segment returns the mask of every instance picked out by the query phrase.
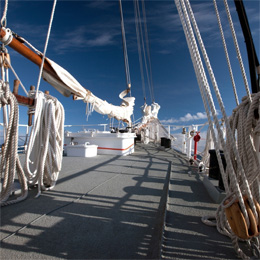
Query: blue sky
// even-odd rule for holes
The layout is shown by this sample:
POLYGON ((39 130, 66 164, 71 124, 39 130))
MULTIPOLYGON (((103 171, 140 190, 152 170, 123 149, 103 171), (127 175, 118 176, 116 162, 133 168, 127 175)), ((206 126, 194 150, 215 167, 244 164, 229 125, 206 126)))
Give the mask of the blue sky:
MULTIPOLYGON (((119 93, 124 90, 126 85, 122 44, 119 6, 118 1, 90 1, 84 0, 78 1, 58 0, 55 12, 51 34, 47 52, 47 56, 70 72, 83 86, 91 91, 97 96, 115 105, 120 105, 119 93)), ((159 1, 145 0, 150 47, 155 101, 160 104, 159 119, 166 124, 182 125, 199 124, 206 121, 200 94, 186 42, 174 1, 159 1)), ((200 30, 220 89, 227 113, 229 116, 235 106, 235 100, 222 45, 212 1, 205 0, 201 1, 191 1, 200 30)), ((7 19, 7 27, 26 39, 39 50, 43 50, 53 3, 52 1, 19 1, 9 0, 7 19)), ((139 63, 135 27, 133 1, 122 1, 124 15, 129 64, 132 84, 132 96, 136 97, 134 116, 136 120, 142 116, 140 108, 144 102, 139 63)), ((87 119, 85 114, 86 106, 82 101, 74 101, 70 98, 65 98, 47 83, 41 80, 40 91, 49 90, 52 95, 57 97, 64 106, 65 110, 65 123, 75 125, 105 123, 110 123, 106 116, 100 115, 95 112, 87 119)), ((39 68, 9 48, 12 64, 24 85, 29 89, 29 85, 37 85, 39 68)), ((238 90, 239 100, 245 95, 245 90, 225 14, 223 12, 223 1, 218 1, 222 17, 225 34, 238 90)), ((260 34, 260 0, 248 0, 244 1, 257 53, 259 58, 260 34)), ((233 0, 229 2, 242 55, 247 73, 248 67, 244 41, 233 0)), ((24 125, 27 121, 26 108, 22 107, 20 123, 24 125)), ((147 85, 146 92, 147 104, 151 103, 147 85)), ((1 15, 5 2, 1 0, 1 15)), ((11 83, 14 79, 11 73, 11 83)), ((20 94, 24 94, 21 88, 20 94)))

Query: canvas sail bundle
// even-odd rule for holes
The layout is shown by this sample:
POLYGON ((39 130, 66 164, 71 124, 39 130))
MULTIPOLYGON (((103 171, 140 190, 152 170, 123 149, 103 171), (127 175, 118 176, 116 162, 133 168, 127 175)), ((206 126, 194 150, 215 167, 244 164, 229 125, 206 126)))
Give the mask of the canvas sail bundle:
POLYGON ((43 71, 42 77, 50 84, 54 87, 62 94, 67 97, 73 94, 76 100, 82 99, 83 101, 92 105, 93 110, 101 114, 106 115, 111 118, 116 118, 117 120, 121 120, 130 123, 131 121, 131 115, 133 114, 133 110, 135 98, 133 97, 125 97, 128 91, 123 91, 119 96, 122 100, 121 106, 116 106, 108 103, 108 102, 101 99, 96 96, 90 91, 81 86, 81 84, 68 72, 60 66, 54 62, 47 58, 46 60, 58 76, 58 79, 56 78, 46 71, 43 71))
MULTIPOLYGON (((125 90, 119 95, 122 100, 122 104, 118 106, 113 105, 97 97, 90 91, 84 88, 70 73, 54 62, 49 59, 45 58, 44 61, 42 76, 46 81, 54 87, 62 94, 67 97, 73 94, 75 100, 80 99, 87 103, 89 103, 92 105, 92 109, 101 114, 106 115, 111 118, 113 117, 117 119, 131 124, 131 115, 133 114, 133 110, 135 98, 133 97, 125 97, 129 90, 130 89, 125 90)), ((33 62, 37 65, 40 66, 42 62, 42 54, 39 52, 36 53, 22 43, 19 38, 17 39, 10 29, 7 29, 2 27, 1 32, 0 39, 4 44, 9 46, 33 62)))

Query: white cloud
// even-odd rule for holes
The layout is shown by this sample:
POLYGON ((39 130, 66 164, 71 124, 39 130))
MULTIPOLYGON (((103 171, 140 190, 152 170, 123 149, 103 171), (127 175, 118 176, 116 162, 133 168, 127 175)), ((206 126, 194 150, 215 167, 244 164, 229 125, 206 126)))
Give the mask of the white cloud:
POLYGON ((173 123, 178 123, 183 122, 194 121, 198 120, 207 119, 207 116, 205 112, 197 112, 197 113, 193 115, 189 113, 188 112, 185 116, 178 118, 180 119, 173 118, 166 120, 162 120, 161 122, 165 124, 166 123, 170 124, 173 123))
POLYGON ((190 115, 192 114, 188 113, 183 117, 180 118, 179 121, 184 122, 192 121, 195 120, 206 119, 207 117, 206 113, 205 112, 201 113, 203 112, 198 112, 194 115, 190 115))
POLYGON ((170 118, 172 119, 162 120, 161 119, 161 123, 166 124, 170 124, 179 122, 179 120, 174 118, 170 118))
POLYGON ((103 46, 110 45, 114 43, 113 39, 114 35, 108 33, 104 33, 104 34, 99 35, 95 38, 91 40, 87 40, 86 43, 89 46, 103 46))
MULTIPOLYGON (((193 114, 188 113, 184 116, 177 119, 175 118, 171 118, 166 120, 162 120, 160 121, 164 124, 169 124, 180 123, 192 121, 204 120, 207 121, 207 116, 206 112, 196 112, 198 113, 191 115, 193 114)), ((216 110, 216 114, 217 116, 221 115, 221 114, 220 110, 216 110)), ((212 116, 211 114, 210 116, 212 116)))
POLYGON ((65 33, 61 39, 59 40, 59 44, 57 44, 55 48, 57 52, 62 52, 71 51, 72 47, 74 49, 81 50, 85 49, 87 47, 99 47, 108 46, 112 45, 116 43, 115 37, 119 37, 118 36, 120 32, 117 31, 112 28, 110 29, 105 28, 104 30, 94 30, 88 29, 84 26, 78 26, 80 27, 74 29, 74 31, 72 31, 65 33))

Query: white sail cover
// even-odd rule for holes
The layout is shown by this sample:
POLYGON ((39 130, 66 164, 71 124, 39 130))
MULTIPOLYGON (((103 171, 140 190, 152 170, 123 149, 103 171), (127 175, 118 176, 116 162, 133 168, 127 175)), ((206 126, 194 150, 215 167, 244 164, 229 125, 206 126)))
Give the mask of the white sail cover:
POLYGON ((46 60, 51 66, 57 75, 60 80, 58 80, 47 72, 43 71, 42 77, 50 84, 54 87, 62 94, 67 97, 74 93, 76 99, 80 99, 87 103, 90 103, 95 111, 101 114, 106 115, 111 118, 116 118, 117 120, 121 120, 130 124, 131 122, 131 115, 133 114, 133 110, 135 99, 134 97, 124 97, 128 92, 128 90, 123 91, 119 96, 122 100, 122 104, 119 106, 117 106, 110 104, 106 101, 102 100, 94 95, 93 93, 83 87, 70 73, 60 66, 51 60, 46 58, 46 60))
POLYGON ((136 132, 141 134, 141 139, 146 145, 150 142, 158 143, 160 142, 162 137, 170 138, 173 141, 177 139, 171 135, 165 128, 161 123, 159 119, 158 118, 158 114, 160 107, 161 106, 157 103, 153 102, 150 106, 145 103, 141 108, 143 115, 141 122, 136 126, 136 132))
POLYGON ((160 108, 160 105, 157 103, 153 102, 151 106, 150 106, 145 103, 141 108, 143 116, 142 119, 142 124, 146 124, 150 119, 156 118, 158 117, 158 113, 160 108))

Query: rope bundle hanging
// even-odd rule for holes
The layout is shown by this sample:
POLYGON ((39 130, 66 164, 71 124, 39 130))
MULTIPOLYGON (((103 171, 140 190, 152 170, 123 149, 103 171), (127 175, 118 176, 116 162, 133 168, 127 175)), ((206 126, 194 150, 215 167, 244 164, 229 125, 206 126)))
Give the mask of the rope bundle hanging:
MULTIPOLYGON (((63 147, 64 119, 64 109, 61 103, 56 99, 39 91, 36 99, 35 114, 35 121, 31 131, 31 133, 28 144, 24 167, 27 178, 30 185, 38 184, 38 194, 39 196, 42 190, 50 189, 54 187, 59 175, 62 165, 63 147)), ((35 98, 36 92, 32 91, 29 95, 35 98)))
MULTIPOLYGON (((260 136, 260 120, 255 119, 254 115, 254 111, 257 110, 259 114, 260 104, 260 91, 259 93, 251 95, 252 103, 248 97, 244 97, 241 104, 237 108, 233 110, 233 114, 230 118, 230 125, 232 130, 233 136, 237 135, 237 142, 238 150, 249 184, 252 188, 251 187, 253 197, 258 201, 260 201, 259 186, 259 175, 260 163, 258 157, 259 148, 259 144, 258 140, 260 136)), ((230 150, 231 156, 233 159, 233 164, 236 172, 238 172, 237 166, 234 154, 232 154, 232 150, 230 150)), ((238 176, 238 181, 243 182, 243 180, 240 180, 241 176, 238 176)), ((229 140, 227 138, 227 143, 229 140)))
MULTIPOLYGON (((2 156, 0 166, 1 178, 1 182, 0 205, 3 206, 13 204, 19 202, 23 200, 27 197, 28 191, 27 181, 22 167, 20 161, 18 154, 18 136, 19 114, 19 108, 18 103, 14 95, 10 92, 9 83, 9 76, 10 58, 3 43, 1 50, 0 62, 2 79, 0 81, 0 106, 3 110, 4 128, 5 137, 4 142, 2 149, 2 156), (19 196, 13 199, 9 199, 14 190, 14 180, 17 175, 21 188, 21 192, 19 196)), ((4 12, 3 16, 1 20, 1 26, 6 25, 6 16, 8 3, 6 0, 4 12)))
POLYGON ((28 189, 25 175, 20 162, 18 154, 18 131, 19 113, 19 109, 17 101, 13 94, 10 92, 8 83, 1 80, 0 83, 0 91, 1 107, 5 106, 10 105, 10 110, 8 126, 3 150, 2 151, 2 155, 0 167, 2 184, 2 188, 0 196, 0 202, 1 206, 3 206, 16 203, 25 199, 28 193, 28 189), (8 200, 12 192, 15 176, 17 174, 21 187, 21 195, 15 199, 11 200, 8 200))
POLYGON ((30 91, 29 96, 34 98, 36 103, 35 110, 35 119, 31 134, 29 139, 24 168, 25 168, 25 173, 28 179, 28 183, 31 185, 38 184, 38 197, 42 190, 50 189, 54 187, 58 178, 62 166, 63 146, 64 118, 64 109, 61 103, 53 97, 49 95, 45 95, 41 92, 39 92, 39 88, 44 65, 45 58, 52 25, 57 0, 54 0, 47 35, 42 59, 39 74, 36 91, 30 91))
MULTIPOLYGON (((198 82, 204 106, 206 111, 210 129, 215 144, 217 157, 227 197, 223 203, 218 208, 216 213, 217 227, 220 232, 230 236, 235 249, 239 257, 246 259, 249 257, 239 248, 238 239, 245 239, 251 243, 255 239, 254 245, 259 248, 258 234, 259 230, 259 185, 254 185, 255 191, 253 191, 251 184, 255 182, 256 178, 259 178, 259 161, 257 170, 253 170, 257 168, 257 161, 250 169, 246 168, 243 164, 243 156, 239 152, 236 144, 236 140, 231 129, 230 125, 212 68, 193 13, 190 4, 188 0, 175 0, 178 11, 183 27, 198 82), (232 223, 228 220, 229 218, 228 209, 238 202, 240 215, 246 225, 245 229, 255 230, 247 237, 239 237, 232 223), (224 141, 223 135, 217 117, 216 111, 201 55, 199 50, 199 46, 205 62, 206 67, 220 107, 226 127, 227 133, 227 142, 224 141), (220 142, 225 154, 227 165, 225 172, 220 155, 220 147, 215 135, 213 125, 213 121, 216 126, 218 133, 220 142), (247 178, 248 174, 248 170, 253 173, 249 179, 247 178), (210 118, 212 113, 213 120, 210 118), (258 228, 252 228, 253 226, 258 228)), ((247 92, 248 93, 247 83, 243 69, 241 57, 239 60, 247 92)), ((252 123, 250 126, 249 120, 247 125, 248 129, 247 134, 252 130, 252 123)), ((251 162, 252 158, 257 158, 254 154, 249 160, 251 162)), ((253 250, 251 251, 257 255, 260 253, 253 250)), ((247 98, 251 101, 251 97, 249 94, 247 98)), ((252 142, 249 144, 245 145, 252 146, 252 142)), ((239 50, 236 45, 237 52, 239 50)))
MULTIPOLYGON (((62 165, 63 147, 64 117, 64 111, 63 107, 59 101, 49 95, 45 95, 38 91, 44 63, 54 13, 57 0, 54 0, 44 51, 42 57, 36 91, 30 91, 29 98, 35 99, 35 118, 28 145, 24 168, 24 172, 21 166, 17 155, 18 141, 18 113, 19 113, 17 100, 9 90, 9 85, 3 81, 1 84, 1 89, 0 94, 2 105, 10 104, 10 116, 1 163, 1 173, 5 171, 1 194, 1 203, 5 205, 13 202, 6 201, 11 193, 16 171, 22 187, 22 195, 15 202, 26 198, 27 194, 27 180, 29 185, 38 184, 38 195, 40 195, 41 190, 50 189, 54 187, 58 177, 62 165)), ((4 45, 9 45, 13 38, 11 31, 7 29, 7 35, 2 40, 4 40, 4 45), (5 38, 11 39, 5 42, 5 38)), ((1 24, 2 26, 6 26, 7 1, 1 24)), ((1 64, 3 68, 4 61, 13 71, 13 69, 8 61, 3 55, 1 64)), ((5 74, 2 67, 2 75, 5 74)), ((28 96, 27 90, 26 95, 28 96)))

